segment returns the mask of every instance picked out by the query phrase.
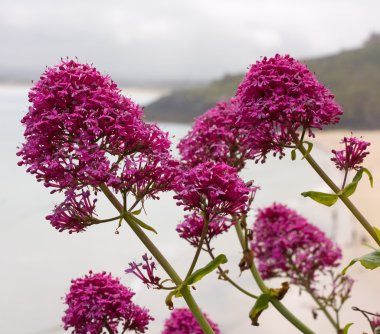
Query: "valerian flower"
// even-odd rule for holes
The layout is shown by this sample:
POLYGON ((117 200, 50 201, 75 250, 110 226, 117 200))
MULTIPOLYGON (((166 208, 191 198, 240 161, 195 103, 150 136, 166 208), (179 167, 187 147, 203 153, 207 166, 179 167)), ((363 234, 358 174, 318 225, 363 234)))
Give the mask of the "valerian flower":
POLYGON ((147 254, 143 254, 142 258, 144 262, 142 263, 130 262, 129 267, 124 271, 128 274, 133 274, 141 280, 143 284, 144 284, 149 288, 153 287, 154 288, 160 288, 161 286, 160 282, 160 278, 153 273, 156 269, 156 263, 149 258, 147 254))
POLYGON ((341 170, 358 170, 363 162, 365 157, 370 153, 366 150, 370 144, 370 143, 363 140, 359 138, 351 136, 352 137, 344 137, 341 143, 345 146, 343 150, 332 150, 334 157, 330 159, 335 163, 336 167, 341 170))
MULTIPOLYGON (((148 168, 152 176, 150 183, 161 182, 162 168, 170 158, 170 141, 167 134, 154 125, 144 123, 142 119, 142 108, 131 100, 121 94, 120 90, 110 77, 100 74, 93 66, 76 62, 72 60, 63 60, 60 64, 47 69, 29 93, 30 107, 22 122, 25 126, 25 141, 18 153, 22 159, 18 164, 28 166, 27 171, 35 175, 38 181, 43 181, 46 187, 53 187, 59 190, 76 189, 88 186, 96 187, 104 183, 120 190, 128 189, 142 178, 146 181, 146 176, 126 175, 124 165, 139 167, 144 159, 144 168, 148 168), (156 172, 156 166, 160 171, 156 172), (162 158, 163 162, 157 161, 162 158)), ((151 188, 149 194, 154 195, 151 188)))
POLYGON ((218 163, 207 162, 198 165, 190 169, 184 169, 176 178, 172 187, 177 194, 173 197, 178 200, 177 205, 183 205, 186 210, 192 210, 201 214, 207 214, 211 220, 217 216, 236 215, 241 215, 247 211, 247 203, 250 193, 256 191, 256 187, 252 186, 247 186, 238 175, 236 169, 223 163, 218 163))
POLYGON ((251 149, 252 145, 248 145, 247 139, 248 130, 237 126, 239 116, 237 99, 232 99, 228 101, 222 101, 202 115, 196 119, 192 128, 184 138, 180 142, 178 146, 182 159, 190 166, 195 166, 200 163, 211 161, 225 163, 240 170, 244 167, 245 162, 252 154, 251 149))
POLYGON ((371 327, 374 333, 374 334, 378 334, 380 330, 380 314, 377 315, 372 317, 371 321, 370 322, 371 327))
MULTIPOLYGON (((197 247, 199 244, 204 224, 204 218, 198 214, 194 213, 186 215, 184 221, 177 225, 176 231, 178 232, 179 236, 189 242, 192 246, 197 247)), ((225 217, 217 217, 209 223, 208 230, 206 237, 206 241, 209 242, 215 237, 227 231, 234 224, 225 217)))
POLYGON ((66 230, 78 232, 84 230, 95 211, 94 201, 90 206, 87 194, 79 200, 78 193, 84 190, 86 194, 88 189, 97 192, 106 184, 111 190, 136 197, 136 201, 142 201, 146 198, 158 198, 158 192, 170 190, 179 165, 171 156, 169 134, 162 131, 157 125, 144 123, 141 107, 128 98, 122 95, 120 90, 110 77, 100 73, 91 65, 79 63, 73 60, 63 60, 60 64, 46 70, 31 90, 29 94, 30 107, 28 112, 22 119, 25 129, 24 135, 26 140, 17 154, 22 158, 18 165, 27 165, 27 172, 35 175, 38 181, 42 181, 46 187, 66 193, 66 200, 56 207, 53 214, 47 217, 54 226, 61 231, 66 230))
POLYGON ((52 214, 47 216, 46 219, 50 221, 51 225, 61 232, 66 230, 70 233, 77 232, 81 232, 85 230, 87 226, 91 225, 93 223, 98 219, 96 217, 95 206, 97 199, 91 200, 91 196, 90 191, 83 190, 78 193, 70 190, 66 192, 65 200, 60 204, 56 206, 52 214))
MULTIPOLYGON (((175 309, 171 312, 170 317, 166 320, 164 325, 164 329, 161 334, 202 334, 204 333, 197 321, 193 315, 190 310, 183 308, 175 309)), ((215 334, 220 334, 221 332, 217 325, 208 318, 205 313, 204 316, 210 325, 213 330, 215 334)))
POLYGON ((275 155, 284 156, 284 149, 294 143, 294 136, 300 138, 304 132, 310 136, 314 136, 314 129, 321 129, 327 125, 337 123, 342 112, 341 108, 337 105, 331 92, 317 80, 313 73, 309 71, 307 67, 288 55, 282 56, 277 54, 272 58, 265 58, 253 64, 238 88, 236 97, 239 102, 241 115, 239 126, 249 131, 249 140, 256 157, 256 162, 260 161, 265 162, 267 154, 271 152, 275 155))
POLYGON ((271 206, 258 211, 253 227, 253 240, 251 244, 255 257, 258 262, 258 268, 264 279, 276 277, 281 277, 288 278, 294 283, 303 286, 305 282, 312 283, 318 274, 322 274, 328 269, 338 266, 341 258, 341 249, 329 239, 328 239, 324 233, 315 226, 308 222, 306 218, 284 205, 275 203, 271 206))
POLYGON ((65 330, 72 329, 72 333, 77 334, 97 334, 105 332, 110 329, 115 333, 121 333, 125 331, 132 331, 136 333, 144 333, 147 329, 149 322, 154 319, 150 316, 148 310, 140 307, 132 302, 134 292, 120 283, 119 278, 113 278, 111 275, 104 272, 100 273, 90 273, 79 279, 72 280, 70 290, 64 299, 68 307, 63 318, 64 326, 65 330))

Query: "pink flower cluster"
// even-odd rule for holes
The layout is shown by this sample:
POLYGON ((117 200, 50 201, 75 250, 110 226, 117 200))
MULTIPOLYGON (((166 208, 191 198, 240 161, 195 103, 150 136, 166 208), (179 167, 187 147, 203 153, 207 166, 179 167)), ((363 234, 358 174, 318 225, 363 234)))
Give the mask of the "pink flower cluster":
POLYGON ((375 334, 376 334, 378 333, 374 331, 377 329, 377 331, 380 327, 380 314, 376 314, 378 315, 374 316, 370 322, 372 329, 373 330, 375 334))
POLYGON ((326 237, 326 235, 315 226, 311 224, 302 216, 293 210, 284 205, 275 203, 271 206, 258 211, 253 227, 253 239, 251 246, 258 262, 258 268, 264 279, 276 277, 285 277, 290 279, 293 283, 303 285, 304 281, 309 282, 313 282, 318 274, 329 268, 338 266, 341 258, 341 251, 339 247, 326 237))
POLYGON ((293 135, 300 136, 300 132, 306 131, 309 136, 313 136, 313 129, 321 129, 327 125, 337 123, 342 112, 341 108, 334 102, 334 97, 328 89, 318 82, 314 74, 309 71, 307 67, 288 55, 282 56, 277 54, 272 58, 264 58, 252 66, 239 86, 236 95, 241 113, 240 126, 249 130, 249 142, 254 146, 250 148, 255 152, 256 162, 260 161, 264 162, 269 152, 283 156, 285 147, 291 145, 294 141, 293 135))
POLYGON ((217 216, 234 215, 240 215, 246 212, 248 198, 250 193, 257 190, 254 186, 247 186, 240 178, 237 174, 236 169, 223 163, 217 163, 207 162, 198 165, 190 169, 184 169, 180 175, 178 175, 173 184, 173 188, 176 193, 174 198, 178 200, 177 205, 183 205, 186 210, 193 210, 199 214, 206 213, 209 217, 210 221, 217 216))
MULTIPOLYGON (((189 242, 192 246, 197 247, 199 244, 204 224, 204 218, 198 214, 194 213, 186 215, 184 221, 177 226, 176 230, 179 234, 179 236, 189 242)), ((234 224, 228 220, 224 217, 217 217, 209 223, 206 239, 209 242, 215 237, 227 231, 234 224)))
POLYGON ((90 201, 90 191, 81 190, 81 192, 77 193, 69 189, 66 194, 65 200, 60 204, 56 206, 52 214, 47 216, 46 219, 50 221, 51 225, 61 232, 67 230, 70 234, 74 232, 80 232, 85 230, 87 226, 96 220, 95 205, 97 200, 90 201))
POLYGON ((95 274, 91 272, 83 278, 72 280, 70 290, 66 296, 65 301, 68 307, 63 318, 65 331, 72 327, 74 334, 97 334, 105 332, 109 328, 115 333, 119 333, 119 328, 121 328, 120 333, 126 331, 133 331, 136 333, 145 333, 149 322, 154 319, 150 316, 147 310, 138 306, 131 301, 134 294, 130 289, 122 285, 119 280, 104 272, 95 274))
POLYGON ((366 151, 370 143, 363 140, 359 138, 350 136, 352 137, 344 137, 341 143, 345 145, 344 149, 339 151, 335 150, 331 150, 334 155, 334 157, 330 159, 335 163, 336 167, 341 170, 358 170, 363 162, 365 157, 370 153, 366 151))
MULTIPOLYGON (((166 321, 164 325, 164 329, 161 334, 202 334, 204 333, 197 321, 194 317, 190 310, 184 308, 180 308, 172 311, 170 317, 166 321)), ((220 334, 221 332, 217 325, 213 322, 204 314, 205 318, 209 323, 213 330, 215 334, 220 334)))
MULTIPOLYGON (((29 93, 30 108, 22 120, 25 127, 24 133, 26 140, 17 154, 22 158, 19 164, 28 166, 27 171, 35 175, 38 181, 43 181, 46 187, 53 187, 57 191, 73 192, 88 187, 98 190, 100 184, 106 184, 115 190, 134 195, 140 199, 144 197, 156 198, 159 192, 169 190, 178 166, 171 156, 169 136, 155 125, 147 124, 142 120, 142 109, 129 99, 123 96, 117 86, 110 78, 99 73, 94 67, 71 60, 63 60, 60 64, 47 69, 29 93)), ((71 197, 57 208, 51 220, 53 224, 61 230, 77 231, 82 230, 78 224, 74 229, 72 223, 78 216, 68 217, 72 210, 68 210, 68 204, 73 205, 71 197), (71 221, 68 227, 63 227, 63 220, 56 221, 57 211, 65 212, 67 222, 71 221)), ((86 207, 86 203, 78 204, 76 206, 86 207)))
POLYGON ((161 288, 160 282, 160 278, 153 273, 156 269, 156 265, 152 258, 149 258, 147 254, 143 254, 142 258, 144 262, 142 263, 130 262, 129 267, 124 271, 128 274, 133 274, 137 277, 149 288, 153 287, 154 288, 161 288))
POLYGON ((188 133, 180 142, 178 146, 181 156, 185 163, 192 166, 209 161, 213 161, 219 163, 224 163, 240 170, 244 167, 245 161, 251 154, 251 149, 246 140, 249 132, 245 129, 237 126, 239 114, 238 111, 238 104, 236 99, 230 99, 232 100, 219 102, 218 104, 196 119, 191 130, 188 133))

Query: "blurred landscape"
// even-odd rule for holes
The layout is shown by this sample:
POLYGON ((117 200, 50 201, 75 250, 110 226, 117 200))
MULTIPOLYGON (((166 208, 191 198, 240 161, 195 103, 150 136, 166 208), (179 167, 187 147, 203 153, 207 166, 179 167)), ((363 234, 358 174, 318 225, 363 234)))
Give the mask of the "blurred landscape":
MULTIPOLYGON (((335 127, 351 129, 380 129, 380 34, 372 34, 360 48, 341 52, 331 56, 303 60, 316 75, 319 81, 325 84, 335 95, 337 100, 343 108, 344 114, 340 123, 335 127)), ((176 90, 152 103, 145 110, 146 117, 151 120, 190 123, 196 117, 200 115, 213 106, 219 101, 234 96, 237 86, 243 78, 243 73, 234 75, 229 75, 208 84, 186 89, 176 90)))

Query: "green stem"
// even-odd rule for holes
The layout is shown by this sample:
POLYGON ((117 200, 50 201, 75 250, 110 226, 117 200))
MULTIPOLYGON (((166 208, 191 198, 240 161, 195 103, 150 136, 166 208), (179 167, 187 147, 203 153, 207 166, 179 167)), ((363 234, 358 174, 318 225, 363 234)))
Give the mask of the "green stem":
MULTIPOLYGON (((256 299, 259 297, 249 292, 243 288, 231 279, 220 266, 218 266, 218 270, 219 270, 221 276, 233 286, 244 294, 245 294, 250 297, 256 299)), ((206 240, 207 251, 209 254, 212 260, 215 260, 215 257, 210 246, 210 243, 206 240)))
POLYGON ((302 275, 298 272, 296 266, 291 259, 290 257, 289 260, 292 270, 295 272, 301 284, 304 288, 308 294, 309 294, 318 306, 320 310, 324 313, 326 317, 332 325, 336 330, 338 334, 340 330, 339 325, 334 319, 328 311, 326 307, 322 304, 315 294, 308 281, 304 279, 302 275))
POLYGON ((93 222, 92 220, 90 225, 97 224, 99 224, 113 221, 117 220, 121 218, 121 215, 118 216, 106 219, 94 219, 93 222))
MULTIPOLYGON (((159 263, 169 276, 176 285, 179 286, 183 283, 182 279, 180 277, 171 265, 164 256, 154 244, 140 227, 140 226, 133 221, 134 220, 128 219, 128 215, 124 215, 124 218, 133 231, 159 263)), ((188 289, 183 289, 181 292, 189 308, 198 322, 205 334, 215 334, 213 330, 203 315, 196 302, 188 289)), ((100 187, 104 194, 110 201, 115 208, 123 215, 123 206, 105 184, 101 184, 100 187)))
POLYGON ((313 158, 310 154, 308 154, 302 143, 298 139, 297 135, 293 132, 291 134, 293 138, 294 142, 301 153, 311 166, 316 172, 325 182, 332 190, 336 194, 338 195, 341 200, 367 231, 372 237, 379 246, 380 244, 380 240, 375 231, 371 225, 368 221, 350 200, 348 197, 342 194, 339 194, 341 189, 338 187, 324 171, 313 158))
POLYGON ((207 214, 205 213, 203 214, 204 222, 201 235, 200 240, 198 244, 197 249, 192 262, 188 271, 186 277, 187 278, 191 275, 195 267, 199 257, 201 251, 208 232, 209 223, 209 219, 207 214))
MULTIPOLYGON (((310 329, 289 311, 277 298, 271 297, 270 301, 273 306, 291 323, 298 329, 303 333, 308 334, 316 334, 310 329)), ((270 290, 266 286, 262 278, 256 267, 254 261, 250 269, 251 273, 255 280, 258 286, 263 293, 266 293, 270 290)), ((243 252, 245 249, 244 247, 245 243, 243 232, 238 221, 235 225, 235 227, 243 252)))
POLYGON ((311 289, 305 286, 305 288, 306 290, 319 307, 320 309, 325 315, 334 328, 336 329, 338 334, 340 329, 339 326, 328 311, 324 305, 320 302, 311 289))

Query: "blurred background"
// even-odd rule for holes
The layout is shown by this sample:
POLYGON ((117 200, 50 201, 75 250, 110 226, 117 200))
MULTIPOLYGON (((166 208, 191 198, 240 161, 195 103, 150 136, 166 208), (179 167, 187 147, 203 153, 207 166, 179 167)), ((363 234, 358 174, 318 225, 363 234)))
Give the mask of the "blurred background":
MULTIPOLYGON (((374 174, 375 186, 372 190, 364 181, 353 200, 373 224, 380 225, 377 210, 379 204, 380 190, 376 181, 380 179, 380 5, 379 1, 333 0, 284 1, 222 0, 145 1, 53 0, 0 0, 0 118, 1 182, 0 209, 2 213, 0 240, 0 332, 12 334, 36 334, 63 333, 60 319, 64 310, 62 299, 68 289, 71 279, 83 275, 91 269, 110 271, 136 291, 135 301, 149 308, 156 319, 147 333, 158 334, 169 312, 164 305, 165 292, 147 291, 134 277, 123 274, 128 262, 139 259, 146 250, 125 226, 119 235, 114 234, 116 226, 95 226, 79 236, 56 232, 44 218, 60 200, 17 166, 16 150, 23 140, 20 120, 28 108, 27 91, 47 66, 52 66, 67 57, 94 64, 102 73, 109 73, 125 94, 143 106, 148 121, 155 121, 171 134, 174 152, 175 144, 190 129, 192 120, 219 101, 232 96, 249 65, 266 56, 288 53, 305 62, 321 81, 332 90, 345 113, 340 124, 331 130, 316 135, 315 154, 320 162, 338 181, 341 177, 330 161, 330 150, 338 147, 339 140, 352 131, 372 143, 366 165, 374 174)), ((242 175, 246 180, 253 179, 261 188, 256 197, 255 209, 276 202, 284 203, 299 211, 338 242, 344 250, 343 264, 353 257, 368 252, 361 228, 340 205, 327 209, 301 197, 299 192, 311 190, 329 191, 304 161, 291 162, 288 156, 283 162, 271 159, 264 165, 249 164, 242 175)), ((199 283, 194 294, 201 307, 218 323, 225 334, 250 333, 297 333, 294 329, 271 308, 263 314, 260 327, 251 327, 247 315, 253 303, 237 293, 229 286, 211 275, 199 283)), ((152 238, 183 275, 192 259, 193 249, 177 236, 175 230, 183 215, 169 193, 162 196, 160 201, 148 201, 146 221, 160 232, 152 238)), ((366 272, 358 266, 350 270, 354 279, 361 279, 354 287, 353 297, 344 308, 342 323, 355 322, 352 332, 370 331, 365 319, 351 310, 352 305, 380 313, 380 306, 373 297, 380 295, 379 273, 366 272)), ((318 333, 332 332, 322 315, 316 320, 312 319, 313 301, 293 288, 283 301, 318 333)), ((215 244, 216 251, 227 253, 232 276, 248 289, 258 291, 248 274, 239 275, 237 264, 241 256, 234 234, 220 237, 215 244)), ((114 216, 114 211, 103 201, 99 211, 101 217, 114 216)), ((176 300, 176 306, 184 305, 181 300, 176 300)))

